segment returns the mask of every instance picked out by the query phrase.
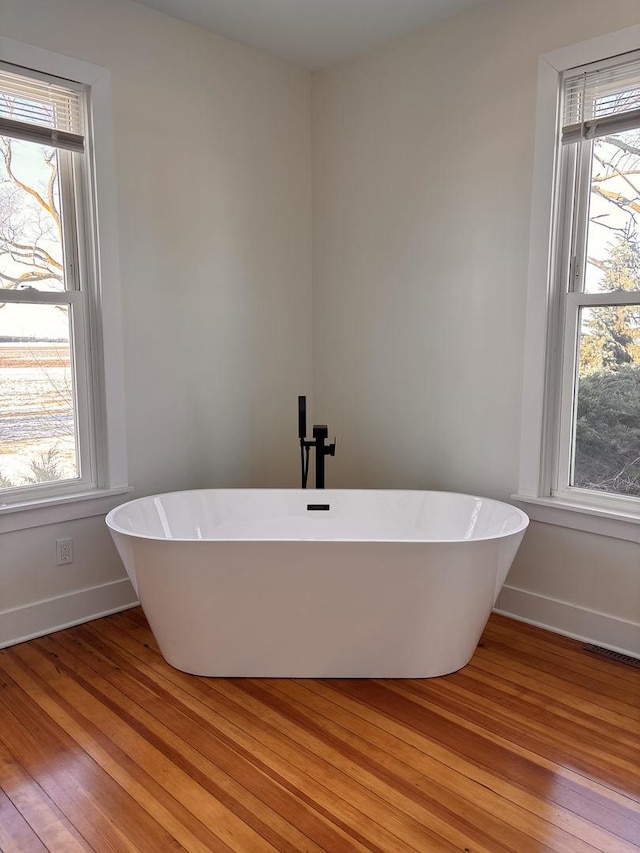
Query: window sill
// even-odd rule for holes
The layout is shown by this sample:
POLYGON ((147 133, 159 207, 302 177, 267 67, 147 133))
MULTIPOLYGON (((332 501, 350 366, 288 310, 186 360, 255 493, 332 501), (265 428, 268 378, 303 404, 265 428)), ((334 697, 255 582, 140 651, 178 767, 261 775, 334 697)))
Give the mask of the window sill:
POLYGON ((539 497, 520 494, 513 494, 511 499, 519 504, 532 520, 633 542, 640 543, 640 516, 635 513, 571 502, 559 497, 539 497))
POLYGON ((109 489, 96 489, 86 492, 9 504, 0 504, 0 534, 25 529, 106 514, 110 510, 122 502, 122 496, 132 491, 132 487, 123 486, 109 489))

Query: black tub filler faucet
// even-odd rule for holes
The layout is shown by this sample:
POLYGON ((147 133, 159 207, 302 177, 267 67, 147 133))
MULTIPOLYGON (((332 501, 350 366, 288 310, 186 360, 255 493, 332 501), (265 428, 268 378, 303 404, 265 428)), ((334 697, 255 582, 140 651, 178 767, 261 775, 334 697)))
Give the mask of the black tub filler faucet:
POLYGON ((315 489, 325 488, 325 456, 335 456, 336 440, 331 443, 326 443, 328 436, 328 425, 313 425, 312 430, 313 440, 306 440, 306 396, 298 396, 298 415, 299 435, 301 454, 301 482, 302 488, 307 488, 307 482, 309 463, 309 454, 310 448, 315 448, 315 489))

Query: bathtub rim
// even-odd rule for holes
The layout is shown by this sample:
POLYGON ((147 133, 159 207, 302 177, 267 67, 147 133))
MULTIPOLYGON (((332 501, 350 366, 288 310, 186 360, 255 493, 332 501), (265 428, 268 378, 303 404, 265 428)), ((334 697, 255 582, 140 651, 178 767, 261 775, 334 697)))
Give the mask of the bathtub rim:
POLYGON ((267 544, 271 543, 366 544, 391 544, 395 545, 414 544, 460 544, 484 542, 503 539, 518 535, 523 535, 530 523, 530 517, 518 507, 505 501, 474 494, 430 489, 328 489, 324 490, 291 488, 266 488, 207 488, 175 490, 170 492, 156 493, 135 498, 118 505, 108 512, 105 518, 105 522, 111 531, 132 538, 167 543, 254 543, 267 544), (196 492, 289 492, 305 493, 315 496, 335 492, 347 493, 392 494, 440 494, 483 501, 510 508, 519 518, 519 522, 513 530, 492 535, 469 538, 428 539, 408 537, 400 539, 380 538, 344 538, 336 537, 325 539, 306 537, 250 538, 242 537, 198 538, 154 536, 126 529, 114 521, 115 515, 125 508, 140 501, 196 492))

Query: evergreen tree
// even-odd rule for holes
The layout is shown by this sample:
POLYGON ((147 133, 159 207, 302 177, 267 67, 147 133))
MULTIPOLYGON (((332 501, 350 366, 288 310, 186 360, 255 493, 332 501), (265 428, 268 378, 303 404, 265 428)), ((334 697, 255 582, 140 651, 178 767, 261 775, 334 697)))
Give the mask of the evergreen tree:
MULTIPOLYGON (((604 306, 587 309, 580 347, 580 375, 584 376, 600 371, 611 371, 627 364, 640 364, 640 308, 636 306, 604 306)), ((637 233, 629 228, 617 235, 615 241, 610 247, 609 256, 599 264, 604 273, 600 286, 603 292, 626 291, 637 291, 640 301, 640 243, 637 233)))
POLYGON ((574 486, 585 488, 608 491, 623 495, 640 496, 640 364, 619 366, 616 370, 598 371, 580 379, 577 415, 574 486))

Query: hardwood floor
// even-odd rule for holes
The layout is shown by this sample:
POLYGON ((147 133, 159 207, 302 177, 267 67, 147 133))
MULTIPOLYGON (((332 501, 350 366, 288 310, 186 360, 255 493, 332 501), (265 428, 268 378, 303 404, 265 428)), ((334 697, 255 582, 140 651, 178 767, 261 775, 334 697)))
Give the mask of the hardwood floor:
POLYGON ((140 609, 136 609, 0 651, 0 849, 5 853, 39 851, 242 851, 393 851, 489 853, 637 853, 640 849, 640 670, 590 655, 576 642, 493 615, 471 664, 449 677, 425 680, 344 680, 204 679, 174 671, 161 657, 140 609))

